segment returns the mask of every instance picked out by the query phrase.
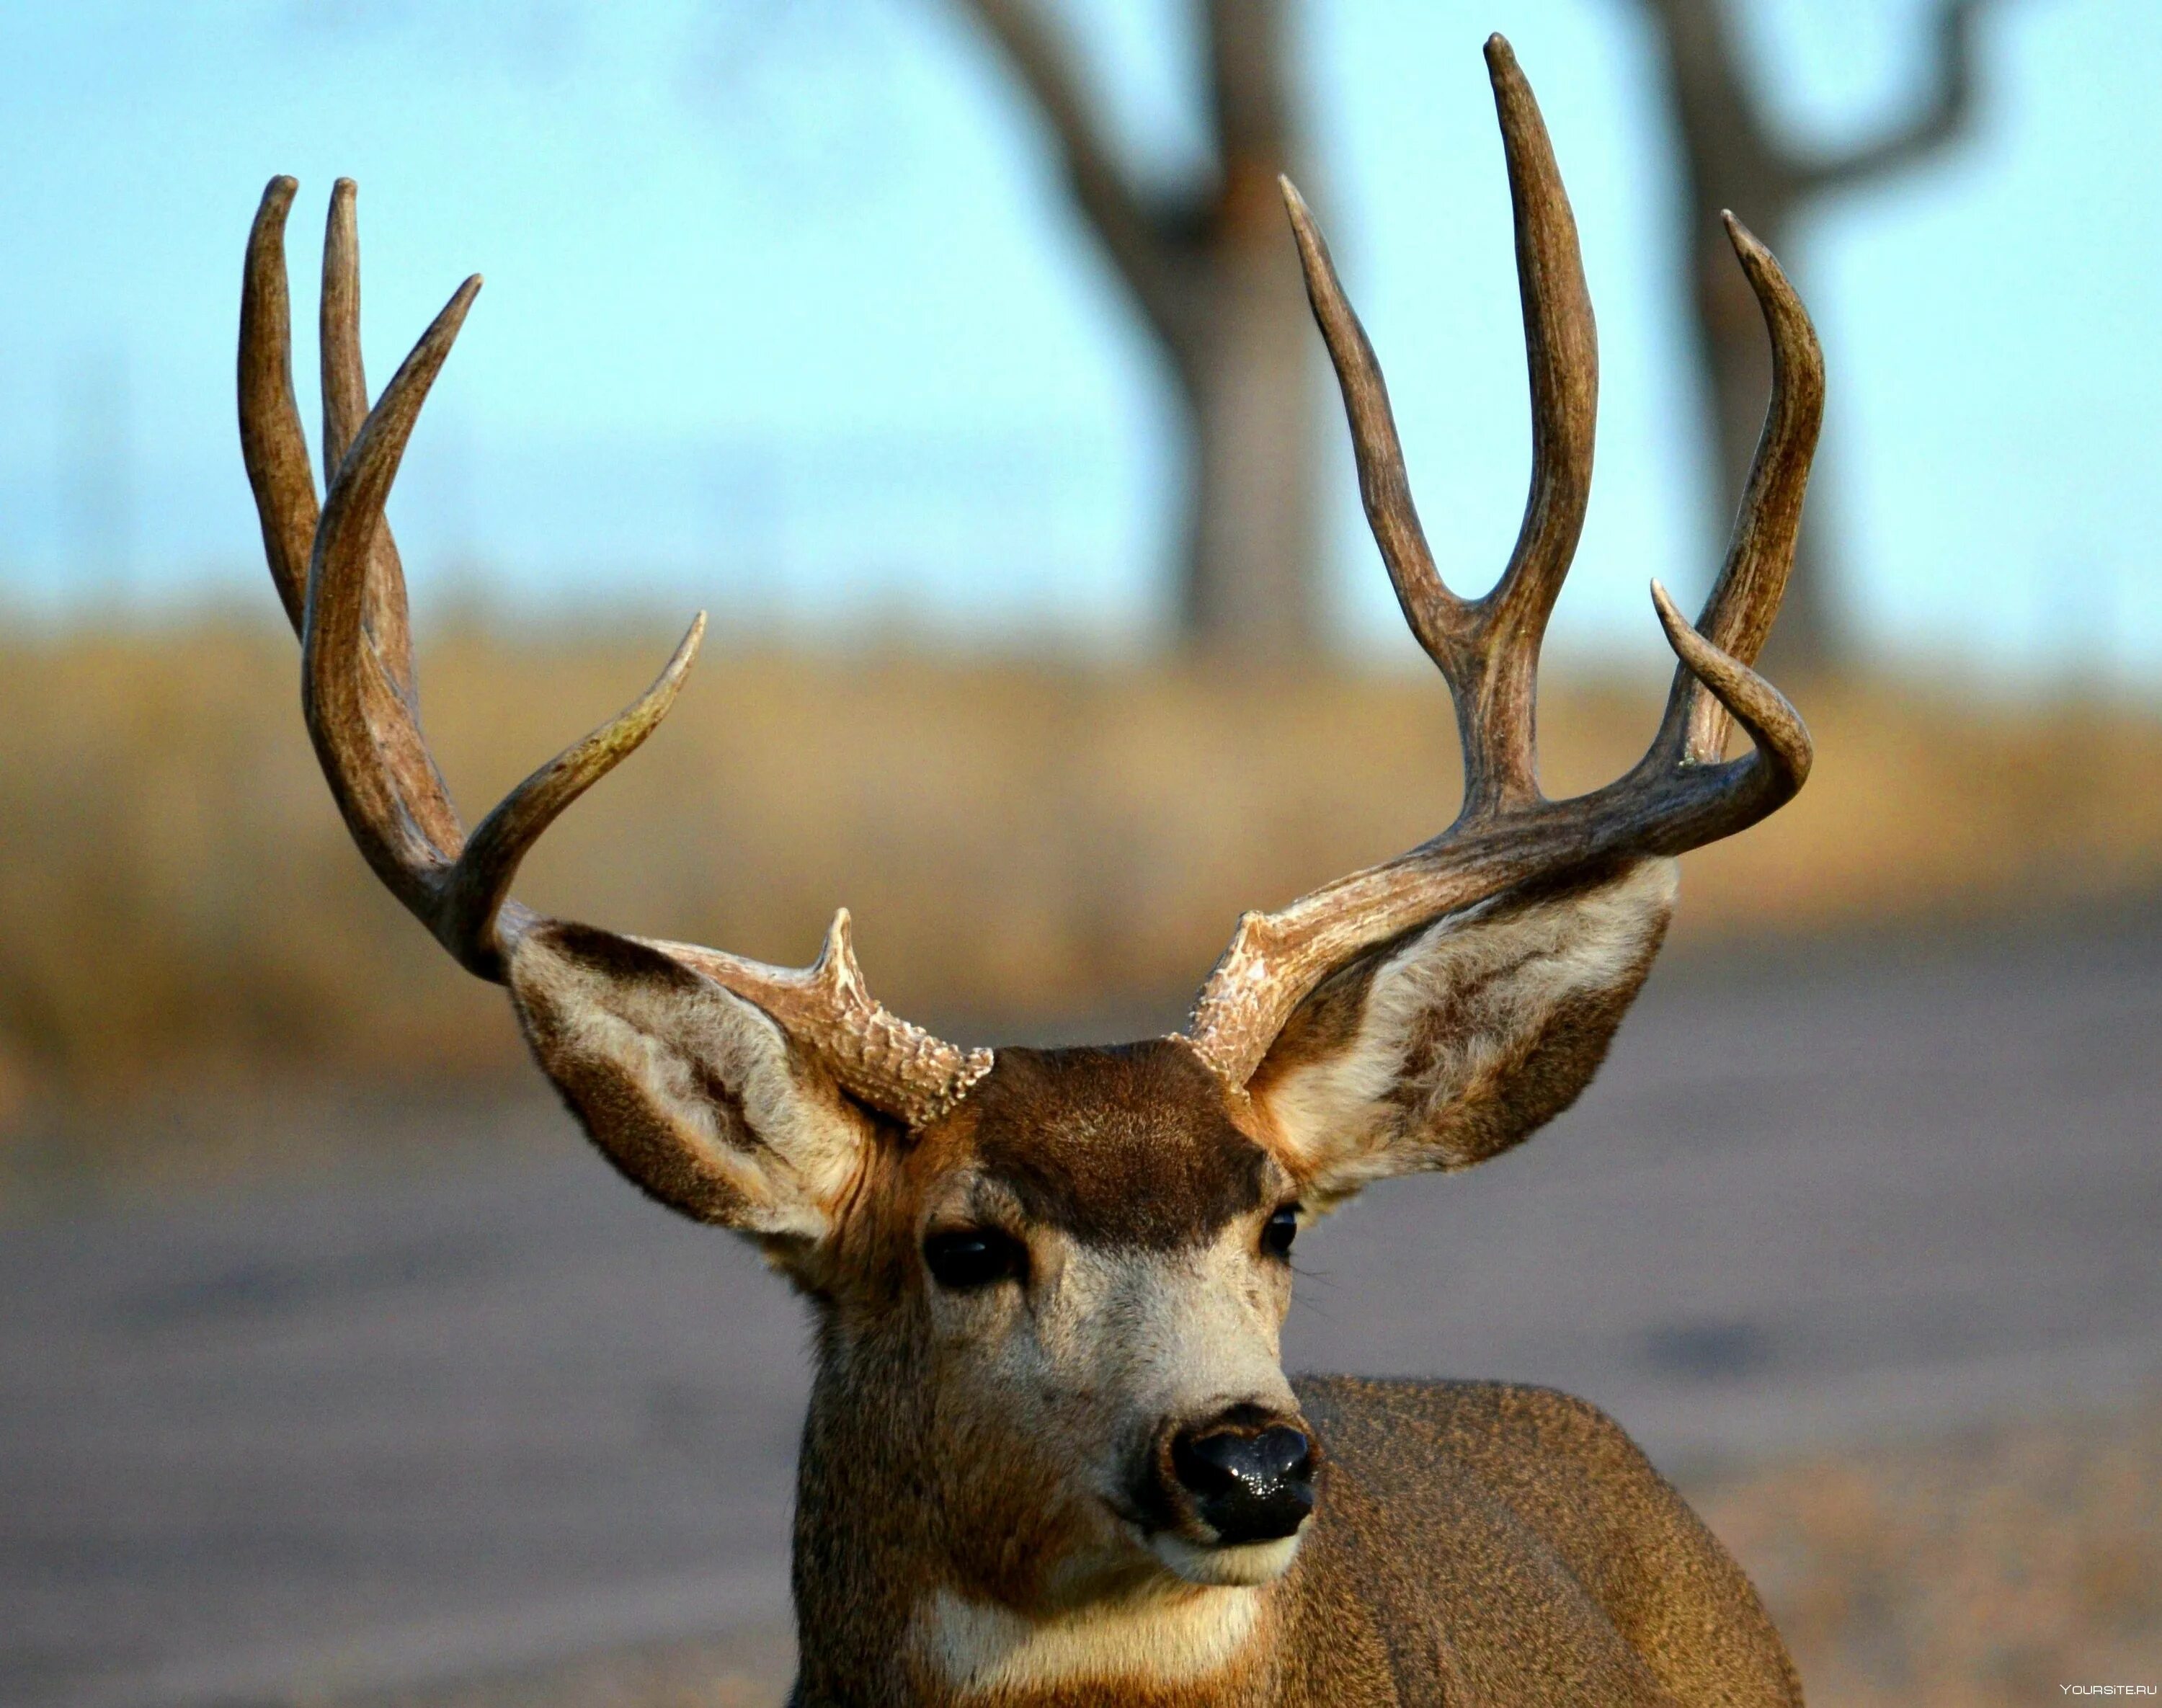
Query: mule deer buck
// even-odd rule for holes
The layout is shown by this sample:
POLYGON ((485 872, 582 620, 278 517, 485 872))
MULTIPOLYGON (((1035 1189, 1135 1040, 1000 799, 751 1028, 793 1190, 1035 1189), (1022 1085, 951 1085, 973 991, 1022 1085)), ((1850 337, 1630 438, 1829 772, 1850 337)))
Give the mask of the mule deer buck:
POLYGON ((1286 1379, 1277 1354, 1298 1229, 1382 1176, 1471 1167, 1518 1143, 1578 1097, 1648 970, 1674 903, 1675 856, 1751 826, 1797 792, 1812 756, 1799 718, 1752 669, 1783 593, 1822 407, 1821 359, 1806 315, 1769 253, 1731 225, 1776 357, 1768 421, 1724 568, 1695 628, 1655 582, 1652 597, 1680 666, 1653 745, 1623 778, 1579 799, 1548 801, 1534 778, 1537 653, 1583 523, 1593 455, 1596 345, 1572 217, 1532 92, 1498 36, 1486 49, 1510 175, 1533 400, 1533 475, 1520 537, 1496 588, 1469 601, 1444 586, 1416 517, 1381 372, 1308 209, 1284 186, 1311 298, 1346 402, 1366 509, 1409 624, 1450 686, 1466 761, 1460 815, 1432 841, 1267 914, 1246 914, 1178 1035, 1105 1048, 963 1050, 894 1016, 867 993, 841 912, 814 966, 796 971, 535 915, 508 896, 520 858, 560 812, 653 732, 685 679, 699 623, 642 700, 525 780, 468 836, 420 734, 402 573, 383 509, 410 430, 479 285, 462 285, 370 410, 360 360, 352 185, 332 193, 320 318, 326 496, 319 512, 291 381, 283 231, 295 182, 269 185, 248 247, 238 365, 242 439, 273 576, 301 641, 306 726, 351 833, 382 880, 473 974, 506 985, 530 1049, 595 1143, 633 1183, 682 1214, 748 1234, 816 1308, 817 1366, 802 1448, 794 1566, 802 1703, 1757 1703, 1799 1700, 1794 1669, 1741 1570, 1611 1421, 1558 1392, 1484 1383, 1286 1379), (1725 758, 1732 718, 1752 750, 1725 758))

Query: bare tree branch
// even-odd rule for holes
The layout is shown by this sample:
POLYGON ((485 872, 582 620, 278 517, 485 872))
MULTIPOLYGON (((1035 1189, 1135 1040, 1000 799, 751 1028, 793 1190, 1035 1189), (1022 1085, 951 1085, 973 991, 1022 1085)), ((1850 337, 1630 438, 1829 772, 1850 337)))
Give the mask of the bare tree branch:
MULTIPOLYGON (((1755 305, 1728 264, 1720 212, 1731 208, 1774 250, 1788 246, 1810 205, 1824 196, 1890 175, 1951 144, 1971 125, 1978 103, 1977 45, 1984 14, 1997 0, 1923 0, 1920 91, 1878 134, 1860 144, 1820 150, 1799 149, 1780 135, 1750 74, 1740 29, 1745 0, 1635 0, 1653 28, 1679 143, 1686 217, 1677 230, 1679 274, 1691 307, 1703 374, 1705 436, 1729 504, 1743 483, 1759 436, 1758 411, 1768 375, 1755 305)), ((1784 668, 1821 669, 1838 660, 1837 624, 1829 595, 1820 526, 1803 532, 1776 647, 1784 668)))
POLYGON ((1193 335, 1188 293, 1180 278, 1188 259, 1181 251, 1179 210, 1153 201, 1134 180, 1103 133, 1079 64, 1060 26, 1036 0, 956 0, 992 38, 1043 117, 1060 148, 1076 202, 1136 299, 1159 341, 1183 371, 1188 359, 1193 335))
POLYGON ((1287 58, 1286 0, 1209 0, 1204 9, 1208 37, 1210 114, 1227 196, 1235 196, 1241 178, 1258 174, 1272 229, 1282 224, 1277 180, 1292 166, 1293 124, 1282 68, 1287 58))
POLYGON ((1752 178, 1783 176, 1787 165, 1783 151, 1765 127, 1759 107, 1744 75, 1742 54, 1731 27, 1728 0, 1641 0, 1657 26, 1665 59, 1670 103, 1684 133, 1686 164, 1695 172, 1713 159, 1722 159, 1731 173, 1752 178))
POLYGON ((1934 85, 1928 99, 1908 122, 1882 138, 1820 159, 1795 163, 1795 180, 1804 195, 1835 191, 1889 175, 1919 162, 1960 138, 1972 118, 1976 96, 1975 51, 1981 18, 1996 0, 1941 0, 1935 25, 1934 85))

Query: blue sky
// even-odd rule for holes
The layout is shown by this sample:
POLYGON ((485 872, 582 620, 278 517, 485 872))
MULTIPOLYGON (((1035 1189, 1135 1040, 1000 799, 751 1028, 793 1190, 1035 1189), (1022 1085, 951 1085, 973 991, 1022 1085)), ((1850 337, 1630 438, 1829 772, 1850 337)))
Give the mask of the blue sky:
MULTIPOLYGON (((0 593, 14 609, 68 615, 107 603, 269 599, 232 426, 232 342, 241 241, 265 178, 298 175, 293 268, 306 316, 324 196, 338 173, 360 180, 368 361, 378 382, 467 271, 489 281, 409 457, 394 509, 424 603, 477 591, 514 614, 711 607, 725 625, 1120 646, 1157 635, 1168 603, 1172 404, 1154 358, 1062 204, 1031 119, 943 0, 501 1, 227 0, 222 3, 0 8, 0 213, 12 247, 0 293, 0 593)), ((2005 0, 1987 37, 1986 112, 1975 138, 1938 164, 1829 210, 1790 259, 1825 336, 1835 389, 1820 495, 1843 546, 1851 609, 1887 656, 2016 676, 2162 679, 2161 432, 2162 290, 2162 9, 2144 0, 2005 0)), ((1515 532, 1528 436, 1502 167, 1477 47, 1489 29, 1507 31, 1542 97, 1581 222, 1605 356, 1600 476, 1583 551, 1556 625, 1564 644, 1651 656, 1658 645, 1643 584, 1704 585, 1689 373, 1663 240, 1674 212, 1667 136, 1632 0, 1310 0, 1299 60, 1320 168, 1310 189, 1392 375, 1424 515, 1460 586, 1486 580, 1515 532)), ((1798 137, 1866 133, 1912 88, 1918 0, 1745 0, 1759 75, 1798 137)), ((1069 8, 1142 170, 1167 171, 1193 148, 1178 0, 1071 0, 1069 8)), ((1333 597, 1346 641, 1383 658, 1407 653, 1345 471, 1338 481, 1333 597)))

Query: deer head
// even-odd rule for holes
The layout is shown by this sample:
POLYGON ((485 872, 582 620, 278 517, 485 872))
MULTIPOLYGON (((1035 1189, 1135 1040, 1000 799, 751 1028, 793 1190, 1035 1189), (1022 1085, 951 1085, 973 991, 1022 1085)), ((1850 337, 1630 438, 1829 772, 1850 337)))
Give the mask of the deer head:
POLYGON ((948 1623, 1267 1581, 1287 1569, 1313 1506, 1320 1444, 1302 1419, 1277 1355, 1298 1226, 1384 1175, 1469 1167, 1516 1144, 1574 1100, 1592 1075, 1661 942, 1675 893, 1674 856, 1750 826, 1795 794, 1811 755, 1794 709, 1752 670, 1784 588, 1822 404, 1821 362, 1804 312, 1769 253, 1730 221, 1736 253, 1764 312, 1777 365, 1768 419, 1724 568, 1694 627, 1654 583, 1656 613, 1680 662, 1656 739, 1625 777, 1579 799, 1548 801, 1536 781, 1533 715, 1538 645, 1583 524, 1593 456, 1596 342, 1572 217, 1533 94, 1498 37, 1488 51, 1510 176, 1533 400, 1533 470, 1520 538, 1497 585, 1469 601, 1443 584, 1415 514, 1381 374, 1307 207, 1284 185, 1294 238, 1349 415, 1366 509, 1408 623, 1450 687, 1465 751, 1465 797, 1454 823, 1419 848, 1240 923, 1178 1035, 1109 1048, 963 1050, 896 1018, 867 993, 843 912, 805 971, 535 916, 508 897, 520 859, 556 815, 655 729, 690 667, 702 618, 642 700, 531 776, 467 836, 421 737, 401 570, 383 509, 415 417, 479 286, 462 285, 370 410, 360 363, 352 185, 332 192, 321 321, 326 498, 319 514, 290 379, 283 231, 294 180, 269 185, 248 247, 239 366, 242 437, 273 575, 301 640, 306 726, 352 837, 384 882, 469 970, 506 985, 532 1052, 598 1147, 633 1183, 681 1214, 748 1235, 817 1307, 819 1365, 803 1458, 796 1584, 807 1634, 876 1647, 942 1596, 948 1623), (1747 755, 1724 758, 1731 718, 1750 736, 1747 755))

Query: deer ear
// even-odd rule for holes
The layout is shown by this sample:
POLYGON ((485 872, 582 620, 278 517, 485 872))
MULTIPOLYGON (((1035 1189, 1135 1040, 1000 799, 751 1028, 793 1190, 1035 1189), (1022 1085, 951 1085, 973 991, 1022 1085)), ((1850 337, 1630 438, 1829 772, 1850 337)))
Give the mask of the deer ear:
POLYGON ((866 1160, 875 1133, 873 1120, 767 1013, 652 946, 587 927, 550 920, 524 933, 509 958, 509 981, 523 1031, 537 1059, 597 1146, 628 1178, 656 1199, 689 1217, 793 1246, 824 1240, 866 1160))
POLYGON ((1306 998, 1275 1042, 1247 1088, 1309 1202, 1319 1209, 1379 1178, 1411 1172, 1467 1168, 1516 1145, 1570 1105, 1590 1082, 1661 944, 1677 889, 1674 862, 1649 859, 1567 891, 1507 895, 1424 927, 1347 965, 1306 998))

